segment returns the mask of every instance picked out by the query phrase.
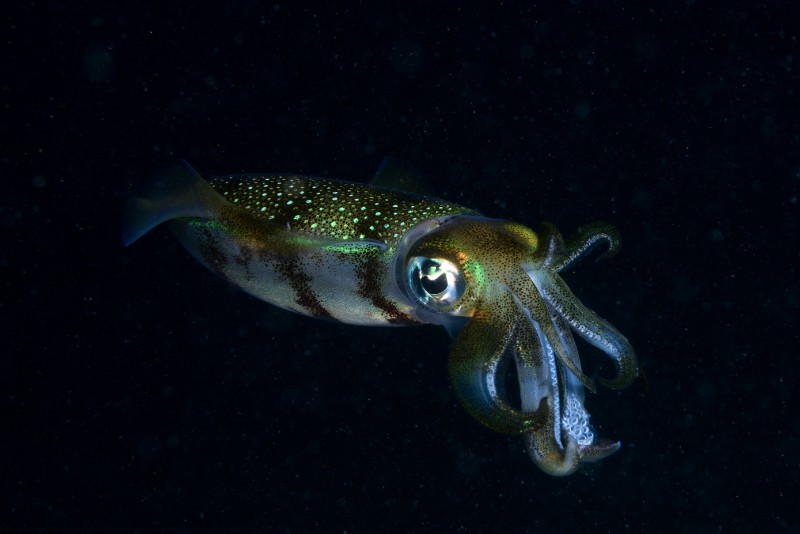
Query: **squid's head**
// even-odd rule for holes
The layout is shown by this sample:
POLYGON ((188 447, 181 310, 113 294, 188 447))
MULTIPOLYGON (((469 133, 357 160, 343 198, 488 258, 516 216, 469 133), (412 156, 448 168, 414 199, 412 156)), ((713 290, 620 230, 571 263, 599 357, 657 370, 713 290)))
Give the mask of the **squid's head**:
POLYGON ((395 264, 396 282, 421 321, 444 325, 455 339, 449 362, 451 378, 460 399, 469 413, 484 425, 499 432, 524 435, 532 459, 546 472, 559 475, 572 473, 581 461, 592 461, 609 455, 619 449, 619 442, 597 441, 583 405, 585 388, 595 391, 594 382, 583 374, 572 330, 611 356, 617 364, 619 376, 601 382, 612 387, 626 387, 636 376, 636 359, 626 339, 609 324, 581 304, 557 273, 597 244, 606 240, 612 253, 619 246, 614 228, 601 224, 579 231, 578 238, 566 243, 551 225, 544 225, 541 235, 514 222, 463 215, 431 219, 412 229, 398 245, 395 264))

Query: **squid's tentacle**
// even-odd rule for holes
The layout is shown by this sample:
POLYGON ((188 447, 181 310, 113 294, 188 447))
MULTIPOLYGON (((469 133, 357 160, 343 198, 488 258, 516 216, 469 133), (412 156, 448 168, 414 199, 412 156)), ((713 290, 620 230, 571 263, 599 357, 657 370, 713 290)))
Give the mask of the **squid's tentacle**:
POLYGON ((579 335, 588 342, 603 351, 613 359, 617 367, 617 375, 611 380, 602 378, 598 379, 605 386, 616 389, 626 388, 638 377, 638 365, 634 351, 627 338, 618 331, 612 325, 585 306, 581 302, 572 292, 558 274, 540 275, 532 276, 543 297, 570 326, 579 335))
POLYGON ((619 450, 621 443, 608 440, 595 440, 587 444, 582 444, 564 428, 562 420, 565 416, 567 398, 572 397, 581 402, 582 391, 579 383, 566 377, 567 370, 561 365, 557 365, 553 355, 554 351, 538 326, 535 331, 538 339, 534 341, 529 338, 533 333, 527 330, 528 336, 518 335, 516 342, 518 347, 516 352, 517 374, 519 379, 523 410, 528 406, 536 405, 536 400, 544 396, 547 402, 539 402, 539 409, 545 418, 545 423, 541 428, 525 434, 525 442, 530 456, 537 466, 545 472, 554 476, 566 476, 576 471, 580 463, 597 461, 619 450))
POLYGON ((608 440, 599 440, 592 444, 587 446, 578 445, 574 440, 570 440, 564 450, 555 450, 544 441, 545 436, 541 436, 536 433, 530 433, 525 436, 525 444, 531 458, 541 470, 553 476, 568 476, 577 470, 579 464, 585 462, 595 462, 607 457, 621 449, 621 443, 608 440))
POLYGON ((530 406, 532 401, 546 395, 545 402, 540 403, 546 425, 525 435, 525 440, 530 456, 537 466, 547 473, 556 476, 564 476, 576 471, 580 460, 578 444, 570 435, 564 432, 562 421, 567 389, 565 378, 564 366, 557 363, 554 350, 539 326, 535 322, 530 330, 526 330, 525 335, 518 336, 518 348, 516 353, 517 373, 519 379, 523 410, 530 406))
MULTIPOLYGON (((604 222, 595 222, 581 227, 572 235, 568 237, 561 247, 557 247, 557 252, 551 263, 551 267, 556 273, 571 267, 586 256, 598 246, 604 245, 608 247, 598 259, 598 261, 608 259, 615 255, 621 247, 621 237, 617 229, 611 224, 604 222)), ((549 224, 546 231, 551 232, 549 224)))
MULTIPOLYGON (((571 330, 567 322, 560 316, 556 312, 548 302, 548 309, 550 312, 554 327, 558 335, 565 353, 572 365, 565 365, 570 371, 574 368, 580 371, 580 375, 571 374, 583 385, 586 386, 585 382, 580 378, 585 376, 582 371, 582 367, 577 347, 571 330)), ((596 388, 591 387, 586 388, 596 394, 596 388)), ((586 378, 594 387, 594 382, 587 377, 586 378)), ((583 402, 582 389, 580 399, 583 402)))
POLYGON ((563 261, 564 251, 564 239, 561 233, 556 226, 550 223, 544 222, 540 226, 540 247, 536 253, 538 259, 537 268, 545 270, 558 270, 553 264, 559 264, 563 261))
POLYGON ((544 419, 540 410, 530 413, 524 413, 516 409, 500 396, 497 383, 500 378, 498 368, 515 335, 516 320, 513 315, 513 303, 491 301, 480 303, 472 319, 464 328, 455 340, 449 359, 450 376, 455 389, 467 411, 477 420, 494 431, 509 434, 519 434, 529 432, 542 426, 544 419), (502 310, 504 306, 511 309, 502 310))
POLYGON ((596 392, 596 387, 593 381, 582 372, 578 353, 571 335, 568 340, 553 322, 554 314, 547 302, 536 288, 524 287, 515 290, 520 296, 511 291, 514 302, 518 308, 528 319, 532 324, 536 324, 541 330, 548 343, 553 349, 556 356, 583 385, 592 392, 596 392))
POLYGON ((520 392, 521 408, 523 412, 531 412, 538 408, 543 399, 549 399, 548 403, 552 404, 554 399, 559 393, 556 382, 555 369, 550 368, 548 358, 553 356, 551 351, 550 355, 540 341, 538 335, 532 326, 525 325, 518 328, 515 336, 513 352, 520 392))
POLYGON ((602 459, 618 451, 621 447, 621 442, 604 439, 599 439, 590 445, 584 446, 579 446, 579 451, 578 451, 581 462, 594 462, 602 459))

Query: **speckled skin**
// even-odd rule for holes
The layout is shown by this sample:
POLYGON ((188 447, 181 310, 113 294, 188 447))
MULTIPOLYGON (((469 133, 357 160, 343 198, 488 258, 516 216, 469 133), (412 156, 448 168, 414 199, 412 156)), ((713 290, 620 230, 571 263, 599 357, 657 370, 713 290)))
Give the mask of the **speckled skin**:
POLYGON ((421 221, 447 215, 475 212, 461 206, 436 199, 416 195, 396 190, 337 180, 304 176, 280 174, 264 175, 251 174, 218 176, 209 180, 210 185, 230 202, 269 222, 318 237, 344 241, 361 240, 373 240, 385 243, 391 249, 406 232, 421 221))
POLYGON ((256 297, 297 313, 354 324, 371 325, 404 325, 422 322, 416 312, 416 303, 409 303, 396 286, 393 266, 396 245, 407 232, 421 221, 458 214, 475 214, 472 210, 454 204, 389 189, 342 181, 293 175, 232 175, 212 178, 209 183, 229 204, 220 206, 218 219, 189 219, 177 223, 175 229, 184 243, 203 263, 256 297), (267 240, 265 229, 272 234, 267 240))
POLYGON ((574 472, 581 462, 598 460, 618 450, 620 443, 595 439, 584 404, 584 387, 595 390, 594 382, 583 374, 572 331, 605 352, 617 363, 618 376, 600 382, 614 388, 626 387, 638 376, 636 357, 626 338, 579 301, 557 274, 600 245, 607 245, 606 258, 619 249, 619 235, 606 223, 587 225, 566 241, 552 225, 543 224, 540 234, 511 221, 489 219, 456 204, 388 188, 287 174, 218 176, 206 182, 185 163, 164 174, 147 196, 130 199, 125 213, 123 239, 128 245, 158 224, 166 222, 187 249, 207 267, 257 297, 291 311, 350 324, 379 325, 441 324, 456 338, 450 354, 450 374, 455 389, 467 411, 485 426, 502 433, 522 435, 534 462, 547 473, 560 476, 574 472), (515 364, 521 402, 518 408, 505 395, 506 366, 515 364))

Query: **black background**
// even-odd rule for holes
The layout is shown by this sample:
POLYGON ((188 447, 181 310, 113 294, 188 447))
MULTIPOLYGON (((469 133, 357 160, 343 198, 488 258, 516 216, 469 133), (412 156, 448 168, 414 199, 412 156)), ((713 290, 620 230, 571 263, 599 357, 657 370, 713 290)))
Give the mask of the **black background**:
MULTIPOLYGON (((183 3, 76 6, 67 2, 20 3, 4 12, 1 174, 5 193, 0 196, 3 432, 1 528, 17 532, 496 531, 785 531, 797 524, 798 465, 798 248, 800 12, 789 2, 756 2, 596 3, 576 1, 539 4, 504 2, 441 7, 403 2, 402 7, 295 7, 293 3, 227 2, 204 7, 183 3), (631 338, 647 379, 622 393, 603 390, 586 400, 599 434, 624 441, 621 452, 566 479, 551 478, 533 467, 519 440, 490 433, 463 413, 448 382, 446 363, 450 340, 441 328, 380 329, 331 324, 288 314, 240 293, 196 264, 163 229, 125 249, 119 242, 120 209, 131 188, 164 162, 184 157, 205 175, 250 171, 293 172, 367 181, 385 155, 399 156, 422 168, 441 197, 534 227, 546 219, 566 233, 591 220, 610 220, 623 233, 623 251, 610 262, 585 262, 565 276, 576 294, 631 338)), ((585 346, 581 353, 590 369, 608 372, 602 356, 585 346)))

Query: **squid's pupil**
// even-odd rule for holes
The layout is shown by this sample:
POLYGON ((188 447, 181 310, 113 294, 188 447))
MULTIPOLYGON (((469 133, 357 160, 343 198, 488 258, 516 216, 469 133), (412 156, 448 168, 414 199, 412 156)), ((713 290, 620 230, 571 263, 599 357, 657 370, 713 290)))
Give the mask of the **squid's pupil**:
POLYGON ((428 269, 428 272, 422 276, 420 282, 423 288, 428 294, 435 295, 443 292, 447 289, 448 285, 447 277, 443 271, 438 269, 438 265, 436 267, 428 269))

